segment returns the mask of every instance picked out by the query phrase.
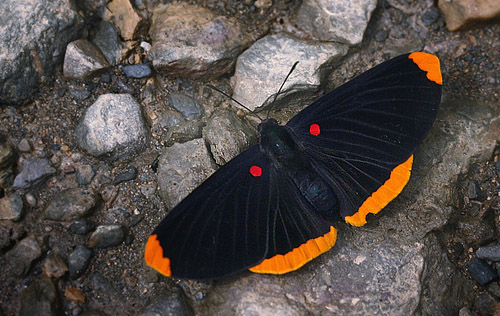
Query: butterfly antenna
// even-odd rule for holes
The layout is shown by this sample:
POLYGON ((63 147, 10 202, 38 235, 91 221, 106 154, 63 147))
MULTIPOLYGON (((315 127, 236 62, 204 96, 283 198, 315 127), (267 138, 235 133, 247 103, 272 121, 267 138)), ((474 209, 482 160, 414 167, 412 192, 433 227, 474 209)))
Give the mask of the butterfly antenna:
MULTIPOLYGON (((275 95, 275 96, 271 104, 273 104, 276 100, 281 91, 289 77, 292 73, 296 67, 299 62, 300 61, 296 61, 291 68, 289 72, 285 78, 278 91, 275 95)), ((270 113, 272 107, 270 106, 267 113, 266 117, 269 117, 269 113, 270 113)))
POLYGON ((231 100, 235 102, 240 106, 247 110, 250 113, 254 115, 262 122, 264 120, 253 111, 238 101, 221 90, 214 86, 210 84, 206 84, 204 85, 220 93, 231 100))

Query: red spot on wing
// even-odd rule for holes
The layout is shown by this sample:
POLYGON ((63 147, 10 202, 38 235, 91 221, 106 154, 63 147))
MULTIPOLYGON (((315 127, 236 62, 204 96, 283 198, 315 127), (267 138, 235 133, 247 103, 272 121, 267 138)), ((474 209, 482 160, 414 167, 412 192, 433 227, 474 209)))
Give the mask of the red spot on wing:
POLYGON ((320 126, 317 124, 311 124, 310 127, 310 134, 315 135, 313 136, 318 136, 320 133, 320 126))
POLYGON ((250 172, 252 176, 256 177, 260 177, 262 174, 262 168, 261 168, 258 166, 253 165, 253 166, 250 167, 250 172))

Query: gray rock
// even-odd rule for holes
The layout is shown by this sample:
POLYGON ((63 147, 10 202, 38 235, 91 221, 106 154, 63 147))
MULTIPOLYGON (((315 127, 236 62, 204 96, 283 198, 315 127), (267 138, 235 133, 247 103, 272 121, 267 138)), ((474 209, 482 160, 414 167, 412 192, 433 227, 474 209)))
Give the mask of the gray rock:
POLYGON ((88 266, 93 251, 81 245, 77 245, 73 251, 72 251, 68 257, 68 263, 69 275, 71 279, 76 279, 84 273, 88 266))
POLYGON ((158 183, 160 196, 164 199, 168 207, 172 208, 177 204, 197 186, 215 171, 215 164, 212 160, 203 139, 195 139, 182 144, 176 144, 165 149, 164 153, 159 157, 158 174, 158 183))
POLYGON ((5 259, 8 264, 10 268, 9 272, 13 275, 19 277, 26 275, 31 267, 32 263, 42 255, 42 250, 41 246, 39 242, 35 237, 30 235, 22 240, 16 244, 14 248, 9 251, 5 254, 5 259))
POLYGON ((122 69, 126 76, 130 78, 144 78, 149 77, 152 75, 152 71, 151 67, 147 64, 138 64, 134 65, 127 65, 122 67, 122 69))
POLYGON ((55 253, 50 253, 46 258, 43 263, 42 272, 43 270, 44 276, 45 275, 50 278, 58 279, 65 275, 68 271, 68 267, 64 260, 57 254, 55 253))
POLYGON ((80 39, 67 44, 63 67, 63 75, 68 78, 78 80, 85 81, 91 79, 109 67, 109 64, 105 57, 96 45, 86 40, 80 39))
POLYGON ((91 231, 95 228, 95 224, 91 221, 87 219, 82 219, 78 220, 75 220, 70 226, 70 231, 75 234, 81 235, 85 235, 91 231))
POLYGON ((202 106, 195 100, 191 97, 181 93, 173 93, 168 95, 170 106, 180 112, 185 118, 189 120, 198 118, 202 115, 204 111, 202 106))
POLYGON ((113 180, 113 184, 116 185, 120 184, 120 183, 132 180, 136 178, 137 174, 137 168, 136 168, 133 166, 132 166, 128 168, 128 170, 118 173, 113 180))
POLYGON ((52 167, 51 163, 47 159, 43 158, 33 158, 25 161, 19 173, 14 180, 14 188, 19 189, 26 190, 32 187, 40 184, 48 178, 56 173, 56 169, 52 167))
POLYGON ((203 135, 210 147, 210 151, 217 164, 224 165, 245 149, 249 147, 252 139, 256 135, 256 130, 246 122, 242 121, 233 111, 225 110, 220 110, 215 112, 209 120, 203 130, 203 135))
POLYGON ((152 39, 152 47, 150 55, 154 68, 158 71, 174 77, 185 77, 204 80, 217 77, 230 72, 234 66, 234 60, 238 55, 248 44, 250 40, 241 30, 239 23, 235 19, 218 16, 213 12, 204 8, 186 4, 171 4, 166 6, 158 7, 153 14, 150 35, 152 39))
POLYGON ((20 195, 16 191, 10 195, 4 197, 0 199, 0 220, 9 220, 18 221, 22 218, 23 212, 23 201, 20 195))
POLYGON ((485 261, 478 258, 473 258, 470 262, 468 269, 470 274, 471 278, 483 286, 487 285, 489 283, 498 278, 498 275, 494 268, 485 261))
POLYGON ((198 138, 202 138, 202 130, 205 124, 205 123, 199 120, 191 120, 189 121, 183 121, 176 125, 168 129, 166 136, 166 145, 171 146, 175 143, 182 143, 198 138))
POLYGON ((96 173, 91 165, 80 165, 75 169, 77 169, 76 178, 77 183, 81 185, 86 185, 90 184, 96 173))
POLYGON ((298 61, 298 65, 287 81, 280 95, 280 99, 289 98, 297 98, 299 94, 303 95, 308 91, 316 91, 322 83, 323 75, 331 68, 334 61, 347 54, 347 47, 342 44, 309 42, 296 39, 282 33, 267 36, 259 40, 238 57, 235 73, 231 80, 234 92, 233 97, 251 110, 254 110, 264 104, 272 101, 280 86, 294 63, 298 61))
POLYGON ((15 156, 12 147, 8 144, 1 142, 0 145, 0 187, 4 188, 10 186, 13 180, 13 168, 15 161, 15 156))
POLYGON ((82 120, 79 124, 75 132, 79 145, 86 151, 95 156, 105 156, 109 157, 113 160, 118 160, 126 158, 142 149, 146 142, 148 137, 147 131, 141 111, 141 107, 131 95, 125 94, 106 94, 100 96, 93 105, 87 109, 82 120))
POLYGON ((146 306, 143 310, 136 314, 138 316, 152 316, 165 315, 188 316, 195 315, 192 307, 188 304, 187 299, 181 289, 176 287, 172 290, 165 290, 155 297, 151 303, 146 306))
POLYGON ((58 297, 55 285, 53 284, 52 280, 47 277, 43 277, 34 281, 25 289, 21 291, 19 299, 20 305, 18 316, 48 316, 57 315, 58 307, 58 297))
POLYGON ((107 21, 101 21, 96 31, 95 35, 91 37, 91 41, 97 46, 106 58, 110 65, 117 65, 120 61, 124 55, 127 50, 125 44, 120 41, 119 37, 119 33, 113 24, 107 21))
POLYGON ((124 241, 126 236, 126 232, 125 228, 121 225, 99 225, 96 229, 91 235, 88 243, 90 248, 103 248, 116 246, 120 244, 124 241))
POLYGON ((83 24, 83 19, 78 15, 71 2, 64 0, 38 0, 21 2, 16 0, 1 0, 0 8, 0 60, 0 103, 21 103, 30 99, 36 90, 41 80, 49 82, 52 78, 56 68, 62 59, 67 43, 76 38, 83 24))
POLYGON ((500 261, 500 245, 497 245, 493 246, 488 246, 480 247, 476 252, 476 256, 479 258, 493 261, 497 262, 500 261))
POLYGON ((27 139, 25 138, 24 138, 19 142, 18 147, 17 145, 19 151, 23 153, 26 153, 31 151, 31 146, 27 139))
POLYGON ((49 220, 62 221, 72 221, 85 216, 92 211, 98 200, 97 196, 90 190, 77 187, 77 188, 68 189, 61 192, 54 196, 45 209, 45 218, 49 220))
POLYGON ((305 0, 300 7, 295 20, 297 26, 317 39, 323 41, 335 41, 345 43, 351 45, 356 45, 361 43, 365 29, 377 4, 377 0, 358 0, 354 1, 328 0, 305 0))

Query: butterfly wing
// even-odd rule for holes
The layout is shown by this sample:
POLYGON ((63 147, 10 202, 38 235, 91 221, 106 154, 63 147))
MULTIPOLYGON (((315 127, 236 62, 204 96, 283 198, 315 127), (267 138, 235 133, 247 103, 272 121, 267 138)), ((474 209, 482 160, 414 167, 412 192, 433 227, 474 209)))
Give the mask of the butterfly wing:
POLYGON ((410 177, 414 149, 423 141, 434 122, 440 102, 442 82, 438 58, 430 54, 417 52, 396 57, 373 68, 324 96, 303 110, 289 121, 287 126, 312 160, 322 178, 330 184, 339 198, 340 214, 348 222, 356 226, 365 225, 367 213, 376 213, 400 193, 410 177))

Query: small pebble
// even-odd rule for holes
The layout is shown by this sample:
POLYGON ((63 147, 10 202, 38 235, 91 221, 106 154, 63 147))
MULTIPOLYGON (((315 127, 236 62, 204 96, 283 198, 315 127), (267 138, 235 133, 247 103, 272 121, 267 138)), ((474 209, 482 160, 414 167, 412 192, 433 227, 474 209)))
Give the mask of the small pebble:
POLYGON ((99 225, 90 237, 89 242, 89 248, 104 248, 109 247, 116 246, 120 244, 125 240, 126 234, 125 227, 121 225, 99 225))
POLYGON ((71 279, 76 279, 84 273, 88 266, 93 251, 79 244, 68 257, 68 261, 69 273, 71 279))
POLYGON ((18 146, 18 150, 23 153, 27 153, 31 151, 31 146, 28 141, 24 138, 19 142, 18 146))
POLYGON ((80 235, 85 235, 87 234, 95 228, 95 224, 91 221, 87 219, 78 219, 80 220, 75 220, 70 226, 70 231, 75 234, 80 235))
POLYGON ((137 170, 135 167, 131 166, 127 171, 123 172, 120 173, 116 175, 113 181, 113 184, 116 185, 120 184, 120 183, 135 179, 137 175, 137 170))
POLYGON ((500 245, 496 245, 494 246, 490 246, 480 247, 476 252, 476 256, 479 258, 493 261, 497 262, 500 261, 500 245))
POLYGON ((130 78, 142 78, 149 77, 153 74, 152 73, 151 67, 147 64, 139 64, 135 65, 129 65, 122 67, 122 69, 126 76, 130 78))
POLYGON ((498 278, 497 272, 484 260, 477 258, 471 260, 469 267, 469 273, 472 279, 473 279, 481 285, 485 285, 489 283, 498 278))

